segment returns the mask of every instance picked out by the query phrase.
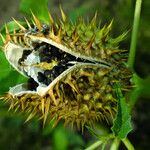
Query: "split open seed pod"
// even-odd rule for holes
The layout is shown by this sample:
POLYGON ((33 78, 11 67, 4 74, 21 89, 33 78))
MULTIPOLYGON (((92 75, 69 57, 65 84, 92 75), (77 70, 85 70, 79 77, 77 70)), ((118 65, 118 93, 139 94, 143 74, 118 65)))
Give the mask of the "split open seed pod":
POLYGON ((48 118, 51 119, 55 118, 56 124, 57 124, 59 120, 64 120, 65 124, 76 125, 79 129, 84 127, 86 125, 92 125, 95 123, 104 121, 111 124, 116 113, 117 109, 117 100, 115 88, 114 89, 116 83, 120 84, 123 94, 132 87, 131 86, 130 79, 132 74, 125 64, 126 59, 125 50, 120 50, 118 46, 119 42, 124 38, 125 34, 123 34, 116 38, 111 38, 110 33, 112 23, 101 28, 96 26, 96 15, 90 23, 86 23, 81 19, 74 24, 71 23, 61 8, 62 20, 55 22, 49 12, 50 19, 49 24, 44 24, 33 14, 33 20, 31 24, 26 18, 25 20, 27 25, 24 28, 18 21, 14 20, 20 28, 19 30, 14 29, 14 33, 9 33, 6 25, 6 37, 4 45, 4 52, 7 59, 12 66, 20 73, 28 78, 28 82, 11 87, 4 99, 10 103, 10 108, 17 109, 26 113, 29 114, 27 121, 37 115, 41 119, 45 122, 48 118))

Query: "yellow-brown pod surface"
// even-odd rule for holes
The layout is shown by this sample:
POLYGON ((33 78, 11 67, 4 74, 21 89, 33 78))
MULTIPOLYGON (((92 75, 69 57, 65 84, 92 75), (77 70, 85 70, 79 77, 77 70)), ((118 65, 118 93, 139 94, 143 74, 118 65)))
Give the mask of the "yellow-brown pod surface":
POLYGON ((116 38, 111 38, 110 33, 112 22, 107 26, 101 28, 96 26, 96 14, 91 22, 87 24, 81 19, 73 25, 70 21, 69 22, 61 8, 62 20, 55 22, 50 14, 50 24, 44 24, 33 15, 33 21, 32 25, 27 19, 25 27, 15 20, 14 20, 20 28, 20 30, 15 30, 11 35, 9 32, 6 25, 6 38, 2 37, 4 41, 4 52, 7 59, 12 66, 23 75, 29 78, 27 83, 20 84, 12 87, 4 98, 7 102, 11 103, 10 108, 23 111, 29 114, 27 121, 36 115, 45 121, 48 118, 52 119, 55 118, 56 125, 59 120, 64 120, 65 124, 75 125, 79 128, 84 128, 84 125, 92 125, 97 122, 105 121, 108 123, 112 123, 112 122, 117 110, 117 100, 115 88, 115 84, 119 83, 121 89, 124 95, 132 86, 130 80, 132 74, 125 64, 127 55, 126 50, 122 50, 118 49, 118 45, 125 35, 123 34, 116 38))

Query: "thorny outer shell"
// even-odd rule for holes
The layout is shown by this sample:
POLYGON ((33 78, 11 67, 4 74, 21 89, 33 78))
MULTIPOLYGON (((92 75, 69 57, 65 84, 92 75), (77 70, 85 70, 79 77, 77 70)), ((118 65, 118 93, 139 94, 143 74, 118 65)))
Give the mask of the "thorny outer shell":
MULTIPOLYGON (((77 62, 62 73, 47 86, 42 87, 41 83, 36 92, 27 90, 25 84, 18 85, 10 89, 6 98, 11 104, 10 108, 20 109, 30 114, 27 120, 29 120, 36 115, 44 119, 44 124, 48 116, 52 119, 57 115, 56 123, 61 119, 65 120, 65 124, 76 124, 78 128, 82 127, 86 124, 91 125, 95 122, 105 120, 111 122, 116 111, 116 107, 117 103, 114 86, 116 82, 120 83, 122 90, 126 90, 130 89, 131 85, 130 83, 131 73, 124 64, 126 58, 121 54, 122 50, 118 50, 118 44, 125 35, 122 35, 114 39, 109 36, 109 31, 110 33, 112 23, 106 27, 105 25, 102 29, 96 27, 96 17, 94 17, 90 24, 86 25, 82 19, 77 25, 74 25, 65 19, 63 10, 61 10, 63 21, 55 23, 50 14, 50 27, 43 27, 40 21, 33 15, 34 23, 37 29, 33 31, 27 19, 28 30, 16 21, 20 28, 19 32, 14 30, 14 35, 10 35, 6 26, 6 40, 4 50, 6 57, 12 66, 23 75, 31 76, 30 71, 36 72, 36 66, 32 70, 30 66, 25 73, 17 62, 25 49, 34 49, 33 43, 47 43, 54 46, 63 51, 77 57, 90 61, 90 63, 82 62, 77 62), (15 58, 15 54, 17 54, 15 58)), ((31 77, 36 80, 37 74, 33 73, 31 77)), ((39 63, 36 58, 35 62, 39 63)))
POLYGON ((85 123, 91 125, 96 121, 101 120, 99 121, 106 120, 107 122, 111 121, 116 111, 117 100, 115 98, 115 92, 113 88, 114 81, 113 83, 114 77, 110 78, 110 68, 102 66, 100 67, 90 64, 82 66, 81 65, 63 77, 49 88, 49 91, 42 97, 36 94, 28 93, 21 96, 10 97, 14 100, 11 106, 15 108, 15 105, 20 104, 20 109, 24 111, 29 112, 33 115, 39 115, 40 118, 44 118, 47 117, 47 113, 49 113, 51 118, 58 116, 57 120, 64 119, 66 124, 76 124, 78 128, 82 127, 85 123), (47 112, 48 108, 49 112, 47 112))

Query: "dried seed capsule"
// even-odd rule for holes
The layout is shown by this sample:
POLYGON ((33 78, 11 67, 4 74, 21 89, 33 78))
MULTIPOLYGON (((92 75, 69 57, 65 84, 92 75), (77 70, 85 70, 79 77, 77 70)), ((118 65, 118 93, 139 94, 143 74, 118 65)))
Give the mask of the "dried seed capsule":
MULTIPOLYGON (((119 50, 118 45, 120 40, 111 37, 109 32, 111 29, 112 22, 107 26, 102 27, 104 28, 97 27, 95 23, 84 24, 84 22, 80 21, 74 24, 66 20, 66 18, 61 9, 63 21, 55 22, 50 14, 50 24, 46 25, 42 23, 33 15, 34 25, 28 24, 29 29, 26 29, 17 22, 20 28, 15 35, 9 33, 6 27, 6 42, 4 47, 4 51, 7 59, 12 66, 22 74, 25 75, 31 76, 26 87, 25 84, 17 85, 15 87, 11 88, 8 95, 11 97, 12 106, 15 102, 15 107, 19 108, 21 106, 25 107, 21 110, 28 113, 28 110, 34 110, 35 112, 31 114, 27 120, 28 120, 37 113, 40 118, 44 118, 44 124, 48 116, 55 118, 57 123, 61 119, 65 120, 65 124, 71 124, 75 125, 79 128, 83 128, 86 125, 90 125, 105 120, 111 124, 117 109, 117 99, 114 87, 115 83, 118 81, 125 96, 126 91, 130 89, 131 85, 130 79, 132 74, 125 64, 127 58, 122 54, 125 50, 119 50), (25 51, 27 45, 30 51, 25 51), (23 60, 25 64, 20 65, 23 60), (28 61, 24 61, 27 57, 28 61), (11 38, 16 40, 12 41, 11 38)), ((118 39, 123 39, 126 34, 122 34, 118 39)))

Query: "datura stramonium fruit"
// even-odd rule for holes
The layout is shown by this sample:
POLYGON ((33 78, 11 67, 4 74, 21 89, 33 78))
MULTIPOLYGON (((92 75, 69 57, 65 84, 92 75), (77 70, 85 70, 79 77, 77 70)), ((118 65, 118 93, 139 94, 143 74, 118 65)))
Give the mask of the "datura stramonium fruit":
POLYGON ((117 111, 117 98, 115 88, 115 84, 118 82, 124 95, 132 86, 130 80, 132 74, 125 64, 127 57, 127 51, 119 49, 118 46, 119 42, 124 38, 125 34, 123 34, 115 38, 110 37, 112 22, 108 25, 105 25, 101 28, 96 25, 96 13, 91 22, 87 23, 82 19, 80 19, 75 23, 71 23, 61 8, 62 19, 55 21, 49 12, 49 24, 42 23, 32 12, 33 19, 31 24, 29 20, 25 19, 27 25, 23 26, 17 21, 13 19, 19 27, 19 29, 14 29, 13 33, 10 33, 6 25, 6 39, 1 35, 4 42, 4 53, 9 63, 20 73, 28 78, 28 82, 11 87, 7 94, 2 98, 10 103, 10 109, 20 110, 28 114, 27 120, 29 120, 35 116, 37 116, 45 122, 48 118, 52 119, 55 118, 55 125, 60 120, 64 120, 65 125, 74 125, 80 128, 84 128, 85 124, 90 126, 97 122, 101 122, 112 123, 114 117, 117 111))

